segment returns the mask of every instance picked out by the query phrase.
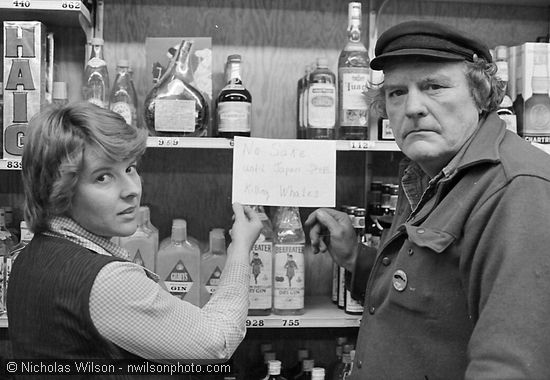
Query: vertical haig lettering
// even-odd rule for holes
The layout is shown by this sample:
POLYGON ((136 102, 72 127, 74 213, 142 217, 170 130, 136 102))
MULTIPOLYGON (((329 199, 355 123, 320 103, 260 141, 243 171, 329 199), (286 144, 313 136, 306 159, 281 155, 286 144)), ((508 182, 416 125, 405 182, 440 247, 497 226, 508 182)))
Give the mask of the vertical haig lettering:
POLYGON ((4 21, 3 26, 4 43, 3 60, 4 96, 3 135, 3 158, 19 158, 22 154, 26 129, 29 119, 40 110, 45 101, 46 75, 46 37, 45 28, 42 23, 34 21, 4 21))

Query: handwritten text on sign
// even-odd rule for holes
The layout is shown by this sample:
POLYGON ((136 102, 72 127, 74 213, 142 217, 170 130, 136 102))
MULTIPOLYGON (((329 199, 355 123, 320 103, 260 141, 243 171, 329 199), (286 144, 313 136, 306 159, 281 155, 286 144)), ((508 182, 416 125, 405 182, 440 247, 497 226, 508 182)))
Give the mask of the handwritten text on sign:
POLYGON ((232 190, 233 202, 239 202, 244 204, 278 206, 317 207, 335 207, 336 171, 336 145, 335 141, 300 140, 235 137, 234 141, 233 162, 233 183, 232 190))

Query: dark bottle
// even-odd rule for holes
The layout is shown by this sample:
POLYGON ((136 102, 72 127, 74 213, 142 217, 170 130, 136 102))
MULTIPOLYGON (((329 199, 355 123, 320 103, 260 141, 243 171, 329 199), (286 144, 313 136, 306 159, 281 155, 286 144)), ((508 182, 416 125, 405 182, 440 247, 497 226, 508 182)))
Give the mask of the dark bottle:
POLYGON ((235 136, 250 136, 251 132, 251 116, 252 96, 242 83, 241 74, 241 55, 228 55, 225 70, 226 85, 220 92, 217 99, 217 136, 221 137, 232 138, 235 136))
POLYGON ((294 366, 291 367, 284 371, 284 376, 288 378, 289 379, 294 379, 296 375, 300 374, 302 372, 303 366, 303 361, 309 357, 309 350, 305 348, 299 348, 297 351, 297 360, 294 366))
POLYGON ((207 101, 201 92, 190 84, 193 80, 192 70, 189 64, 189 57, 193 41, 183 40, 170 62, 169 67, 146 97, 144 105, 144 115, 146 124, 151 134, 158 136, 184 136, 201 137, 206 135, 209 121, 209 109, 207 101))
POLYGON ((302 369, 298 374, 294 376, 293 380, 311 380, 312 378, 312 370, 314 367, 314 359, 304 359, 302 362, 302 369))

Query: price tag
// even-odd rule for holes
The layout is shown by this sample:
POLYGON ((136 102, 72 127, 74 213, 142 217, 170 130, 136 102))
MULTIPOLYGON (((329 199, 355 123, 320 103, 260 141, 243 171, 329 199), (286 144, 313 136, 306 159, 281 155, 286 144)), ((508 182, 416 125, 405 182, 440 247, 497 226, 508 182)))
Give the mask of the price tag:
POLYGON ((349 144, 350 150, 366 150, 374 148, 375 144, 375 142, 374 141, 364 140, 351 140, 353 141, 349 141, 349 144))
POLYGON ((0 2, 0 7, 4 8, 21 9, 53 10, 80 10, 82 6, 81 1, 77 0, 4 0, 0 2))
POLYGON ((180 144, 180 139, 176 137, 161 137, 157 138, 156 146, 159 147, 178 147, 180 144))
POLYGON ((256 318, 247 318, 246 323, 246 327, 266 327, 266 324, 264 319, 256 318))
POLYGON ((282 326, 285 327, 300 327, 300 319, 282 319, 282 326))
POLYGON ((5 159, 0 161, 0 169, 18 170, 22 170, 22 165, 21 160, 5 159))

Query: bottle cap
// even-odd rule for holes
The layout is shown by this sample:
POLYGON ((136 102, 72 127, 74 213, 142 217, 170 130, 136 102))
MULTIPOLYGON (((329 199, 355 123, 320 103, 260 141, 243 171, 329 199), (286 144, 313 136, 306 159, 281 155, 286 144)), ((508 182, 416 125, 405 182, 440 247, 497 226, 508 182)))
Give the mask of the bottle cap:
POLYGON ((272 349, 272 343, 262 343, 260 346, 260 352, 265 353, 263 352, 271 351, 272 349))
POLYGON ((140 206, 140 211, 143 211, 144 219, 144 221, 146 221, 150 220, 150 210, 148 206, 140 206))
POLYGON ((317 57, 317 67, 322 68, 328 68, 328 61, 327 59, 323 57, 319 57, 318 59, 317 57))
POLYGON ((241 60, 241 55, 239 54, 232 54, 227 57, 227 61, 229 62, 232 61, 236 61, 240 62, 241 60))
POLYGON ((314 367, 312 370, 312 380, 314 377, 323 378, 324 378, 325 374, 325 369, 321 367, 314 367))
POLYGON ((308 372, 312 370, 314 366, 314 359, 304 359, 302 363, 302 367, 304 372, 308 372))
POLYGON ((65 82, 60 81, 56 82, 53 82, 52 91, 52 98, 55 99, 66 99, 68 98, 67 91, 67 83, 65 82))
POLYGON ((128 68, 129 66, 129 61, 126 59, 121 59, 117 61, 117 66, 120 67, 128 68))
POLYGON ((272 375, 279 375, 281 370, 281 361, 277 360, 269 360, 268 362, 269 374, 272 375))
POLYGON ((172 225, 172 240, 177 241, 182 241, 187 240, 187 225, 186 220, 182 219, 174 219, 172 225))
POLYGON ((210 250, 213 252, 225 252, 225 238, 224 229, 219 228, 215 228, 210 231, 209 236, 210 246, 210 250))
POLYGON ((92 38, 90 42, 92 46, 93 45, 104 45, 104 40, 101 38, 99 38, 95 37, 97 38, 92 38))
POLYGON ((508 47, 503 45, 500 45, 495 47, 495 60, 507 60, 508 58, 508 47))
POLYGON ((300 348, 299 350, 298 348, 297 354, 298 360, 302 360, 308 358, 309 356, 309 350, 304 348, 300 348))

